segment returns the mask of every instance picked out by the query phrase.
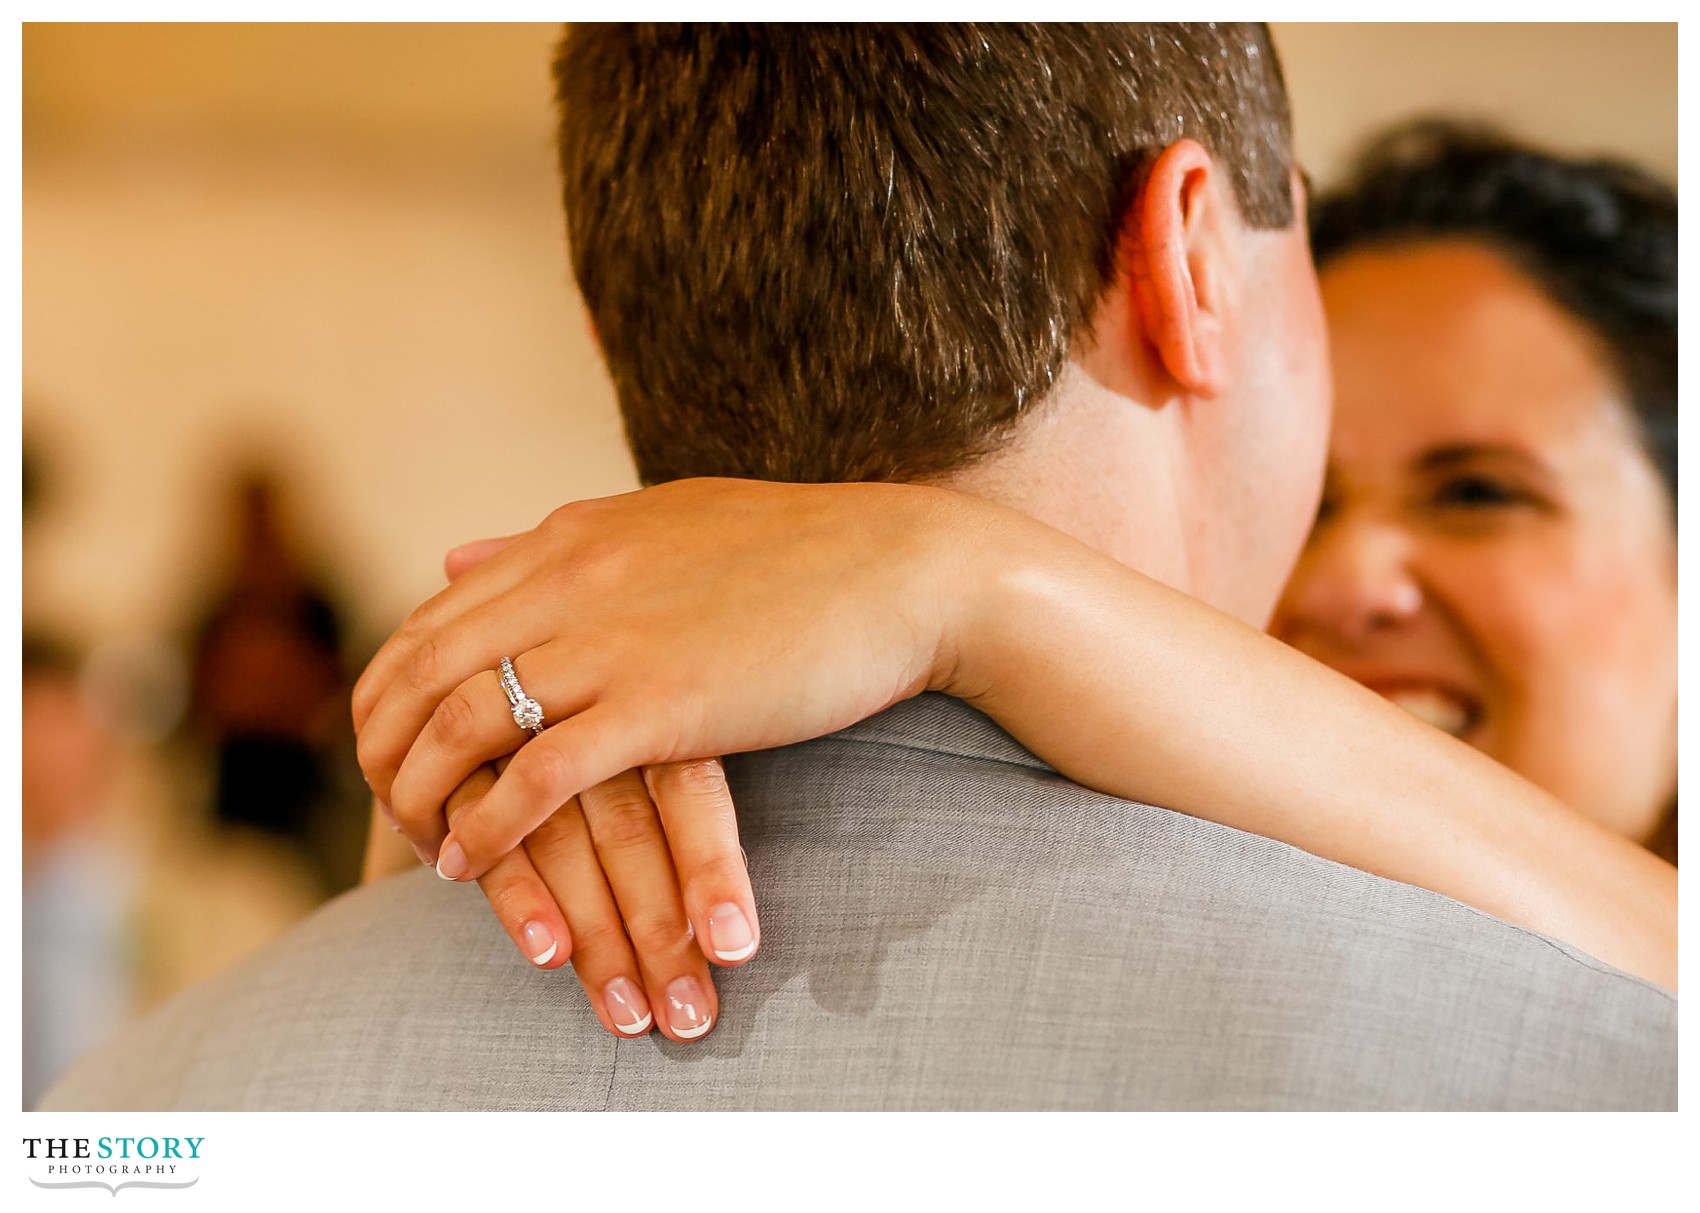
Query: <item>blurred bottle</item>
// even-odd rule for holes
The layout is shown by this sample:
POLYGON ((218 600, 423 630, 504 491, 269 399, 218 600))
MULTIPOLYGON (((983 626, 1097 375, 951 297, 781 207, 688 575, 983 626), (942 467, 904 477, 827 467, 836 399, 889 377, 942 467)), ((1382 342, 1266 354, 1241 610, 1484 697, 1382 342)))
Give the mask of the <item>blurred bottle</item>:
POLYGON ((274 477, 261 471, 239 476, 231 500, 233 545, 227 573, 194 631, 189 723, 215 754, 214 816, 221 825, 251 827, 295 846, 314 863, 330 892, 350 884, 350 864, 334 841, 342 832, 325 825, 351 813, 363 821, 362 807, 350 807, 347 787, 348 675, 342 655, 342 625, 330 591, 309 572, 289 532, 274 477))

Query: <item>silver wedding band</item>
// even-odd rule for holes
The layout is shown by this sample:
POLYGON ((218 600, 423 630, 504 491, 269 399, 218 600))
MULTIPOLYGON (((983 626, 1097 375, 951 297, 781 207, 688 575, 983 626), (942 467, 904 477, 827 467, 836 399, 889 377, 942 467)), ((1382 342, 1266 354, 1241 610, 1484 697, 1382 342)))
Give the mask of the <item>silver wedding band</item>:
POLYGON ((535 700, 526 695, 518 679, 511 659, 504 657, 500 660, 498 672, 502 688, 509 702, 513 718, 517 726, 538 736, 543 730, 544 713, 541 705, 535 700))

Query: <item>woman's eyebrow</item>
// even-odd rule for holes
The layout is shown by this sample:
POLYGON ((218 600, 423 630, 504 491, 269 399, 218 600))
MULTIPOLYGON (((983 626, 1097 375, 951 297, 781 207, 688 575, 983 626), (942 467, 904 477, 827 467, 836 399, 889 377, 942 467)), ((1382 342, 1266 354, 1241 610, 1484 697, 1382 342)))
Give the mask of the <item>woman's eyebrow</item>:
POLYGON ((1550 474, 1550 469, 1545 462, 1524 448, 1506 443, 1488 442, 1479 443, 1468 442, 1443 445, 1428 449, 1415 461, 1415 468, 1420 472, 1442 472, 1467 464, 1484 460, 1497 460, 1514 462, 1540 474, 1550 474))

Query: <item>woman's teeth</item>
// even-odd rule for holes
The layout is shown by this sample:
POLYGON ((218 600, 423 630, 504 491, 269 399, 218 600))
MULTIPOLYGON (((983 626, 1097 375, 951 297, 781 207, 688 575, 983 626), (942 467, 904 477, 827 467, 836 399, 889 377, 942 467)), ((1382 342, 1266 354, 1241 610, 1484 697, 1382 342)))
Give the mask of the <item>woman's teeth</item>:
POLYGON ((1393 703, 1419 719, 1455 737, 1461 736, 1470 726, 1472 714, 1468 707, 1453 696, 1430 690, 1402 690, 1385 696, 1393 703))

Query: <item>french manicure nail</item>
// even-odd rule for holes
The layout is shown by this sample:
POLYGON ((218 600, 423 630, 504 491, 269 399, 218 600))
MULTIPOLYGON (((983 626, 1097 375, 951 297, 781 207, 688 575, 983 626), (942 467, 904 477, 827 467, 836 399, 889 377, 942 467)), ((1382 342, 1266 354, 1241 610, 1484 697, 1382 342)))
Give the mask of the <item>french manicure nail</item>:
POLYGON ((719 960, 731 962, 745 959, 755 951, 756 942, 748 922, 736 904, 724 903, 710 909, 707 922, 710 945, 714 954, 719 960))
POLYGON ((611 980, 605 988, 604 995, 606 1009, 617 1030, 626 1035, 635 1036, 648 1032, 653 1022, 653 1018, 645 998, 640 989, 629 979, 622 976, 611 980))
POLYGON ((468 870, 468 864, 463 848, 451 837, 440 848, 435 867, 438 875, 445 880, 458 881, 468 870))
POLYGON ((666 989, 667 1013, 670 1027, 674 1034, 684 1039, 694 1039, 706 1033, 713 1024, 708 1012, 706 998, 699 982, 694 977, 686 976, 674 980, 666 989))
POLYGON ((531 922, 524 925, 522 931, 525 951, 535 965, 541 966, 545 965, 554 958, 558 950, 558 944, 549 928, 542 923, 531 922))
POLYGON ((415 853, 422 864, 428 867, 435 867, 436 857, 423 847, 416 843, 410 843, 415 853))

